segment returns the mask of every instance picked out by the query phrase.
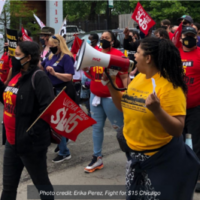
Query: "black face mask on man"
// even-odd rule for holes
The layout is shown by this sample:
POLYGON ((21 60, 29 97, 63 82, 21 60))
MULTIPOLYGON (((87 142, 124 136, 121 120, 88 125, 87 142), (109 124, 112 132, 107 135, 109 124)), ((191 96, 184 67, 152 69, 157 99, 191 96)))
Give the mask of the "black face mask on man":
POLYGON ((104 50, 105 49, 106 49, 110 47, 111 46, 111 42, 107 40, 103 39, 104 40, 100 40, 100 44, 104 50))
POLYGON ((14 69, 18 70, 22 69, 25 64, 29 62, 29 61, 26 62, 22 64, 21 63, 20 61, 26 57, 27 56, 25 56, 21 58, 19 57, 12 57, 12 65, 14 69))
POLYGON ((54 55, 58 50, 58 47, 57 46, 55 47, 51 47, 49 48, 54 55))
POLYGON ((195 38, 191 36, 188 36, 184 38, 183 37, 182 42, 183 46, 188 47, 186 48, 191 48, 197 45, 197 43, 196 38, 195 38))

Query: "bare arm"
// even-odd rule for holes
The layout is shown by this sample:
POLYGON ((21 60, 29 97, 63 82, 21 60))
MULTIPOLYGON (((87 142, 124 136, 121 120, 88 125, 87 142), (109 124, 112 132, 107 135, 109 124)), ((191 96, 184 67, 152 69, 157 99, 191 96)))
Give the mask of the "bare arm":
MULTIPOLYGON (((122 95, 122 92, 115 90, 112 86, 110 82, 108 82, 107 86, 109 90, 113 101, 118 110, 122 111, 121 101, 122 97, 123 93, 122 95)), ((111 76, 113 84, 118 88, 117 84, 116 83, 116 76, 111 76)), ((104 73, 102 77, 102 80, 106 81, 107 79, 107 77, 105 73, 104 73)))
POLYGON ((185 117, 184 115, 174 116, 169 115, 165 110, 164 111, 160 105, 160 102, 158 98, 155 94, 150 94, 146 100, 146 107, 151 111, 167 133, 173 136, 180 136, 182 133, 184 126, 185 121, 185 117))
POLYGON ((120 75, 120 77, 122 81, 124 87, 127 88, 128 84, 130 83, 130 79, 128 75, 128 74, 129 73, 120 75))
POLYGON ((66 74, 55 72, 55 77, 56 77, 64 82, 67 82, 72 80, 72 74, 66 74))
POLYGON ((56 77, 64 82, 67 82, 72 80, 72 74, 61 73, 55 72, 54 68, 50 66, 49 65, 46 69, 50 74, 56 77))

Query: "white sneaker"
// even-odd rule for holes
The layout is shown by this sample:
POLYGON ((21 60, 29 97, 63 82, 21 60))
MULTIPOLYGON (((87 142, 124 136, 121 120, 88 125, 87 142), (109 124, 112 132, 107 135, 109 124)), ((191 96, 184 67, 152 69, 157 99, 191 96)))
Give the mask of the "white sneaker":
POLYGON ((103 164, 102 157, 99 157, 93 156, 93 158, 91 162, 84 170, 86 173, 91 173, 95 171, 95 170, 102 169, 104 167, 103 164))

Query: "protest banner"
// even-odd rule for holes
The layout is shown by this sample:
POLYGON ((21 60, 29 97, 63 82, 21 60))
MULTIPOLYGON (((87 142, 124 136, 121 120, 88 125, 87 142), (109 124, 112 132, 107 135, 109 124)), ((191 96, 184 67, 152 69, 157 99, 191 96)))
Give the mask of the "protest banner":
POLYGON ((8 47, 10 57, 11 56, 15 56, 15 50, 17 46, 18 40, 18 35, 17 30, 6 29, 7 33, 8 47))
POLYGON ((96 121, 91 118, 73 101, 70 98, 65 92, 64 89, 55 98, 50 104, 28 129, 28 132, 31 128, 37 121, 40 118, 47 122, 56 133, 74 141, 76 141, 77 137, 82 131, 96 123, 96 121))
POLYGON ((150 28, 154 26, 156 24, 155 22, 148 14, 144 9, 140 3, 138 2, 136 7, 132 15, 132 19, 136 21, 138 24, 141 31, 146 35, 148 34, 150 28))

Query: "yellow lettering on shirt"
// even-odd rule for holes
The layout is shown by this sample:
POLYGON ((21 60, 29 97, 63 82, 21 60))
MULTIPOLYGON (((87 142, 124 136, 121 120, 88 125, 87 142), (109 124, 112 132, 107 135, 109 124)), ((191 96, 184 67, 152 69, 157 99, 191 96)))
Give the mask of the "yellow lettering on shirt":
POLYGON ((3 94, 4 103, 9 103, 7 104, 13 105, 11 95, 12 97, 13 93, 9 91, 5 92, 3 94))
POLYGON ((5 111, 4 114, 10 117, 12 117, 12 114, 8 113, 9 112, 5 111))
POLYGON ((100 66, 95 66, 94 68, 93 66, 93 71, 95 74, 95 82, 101 82, 101 78, 104 71, 104 68, 100 66))

